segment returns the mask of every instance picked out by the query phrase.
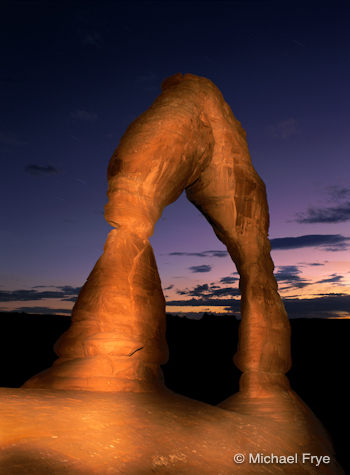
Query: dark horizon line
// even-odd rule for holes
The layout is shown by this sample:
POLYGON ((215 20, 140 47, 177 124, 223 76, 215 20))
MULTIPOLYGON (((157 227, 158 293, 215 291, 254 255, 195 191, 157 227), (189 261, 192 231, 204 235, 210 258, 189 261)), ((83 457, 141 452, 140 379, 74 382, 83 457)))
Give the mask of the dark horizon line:
MULTIPOLYGON (((231 317, 237 321, 241 321, 241 317, 234 313, 230 313, 196 312, 190 313, 192 312, 165 312, 166 317, 174 317, 181 319, 186 318, 190 320, 200 320, 204 317, 214 317, 216 318, 221 317, 225 318, 227 317, 231 317)), ((47 313, 29 313, 18 310, 14 310, 12 311, 0 311, 0 319, 2 315, 8 316, 13 314, 22 316, 43 317, 66 317, 71 318, 71 314, 47 313)), ((345 320, 350 319, 350 317, 334 316, 318 316, 296 315, 291 314, 287 316, 289 320, 303 320, 301 319, 310 320, 345 320)))

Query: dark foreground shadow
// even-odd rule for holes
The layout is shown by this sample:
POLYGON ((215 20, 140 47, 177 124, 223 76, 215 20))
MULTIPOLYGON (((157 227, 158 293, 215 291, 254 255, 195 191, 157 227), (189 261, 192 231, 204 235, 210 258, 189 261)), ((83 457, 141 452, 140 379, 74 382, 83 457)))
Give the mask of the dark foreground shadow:
MULTIPOLYGON (((349 320, 303 320, 291 320, 293 368, 288 375, 293 389, 318 417, 328 432, 335 448, 338 460, 349 474, 350 465, 347 459, 347 443, 342 434, 347 433, 349 422, 348 403, 350 396, 346 381, 349 372, 350 352, 348 341, 350 326, 349 320)), ((170 354, 168 363, 162 367, 166 386, 175 392, 206 403, 216 405, 237 391, 240 372, 233 364, 232 358, 236 350, 239 322, 233 317, 216 317, 206 316, 200 320, 191 320, 167 315, 167 338, 170 354)), ((71 318, 63 316, 12 314, 1 314, 0 351, 1 366, 0 377, 0 387, 20 387, 27 379, 50 366, 56 358, 52 348, 55 341, 69 326, 71 318)))

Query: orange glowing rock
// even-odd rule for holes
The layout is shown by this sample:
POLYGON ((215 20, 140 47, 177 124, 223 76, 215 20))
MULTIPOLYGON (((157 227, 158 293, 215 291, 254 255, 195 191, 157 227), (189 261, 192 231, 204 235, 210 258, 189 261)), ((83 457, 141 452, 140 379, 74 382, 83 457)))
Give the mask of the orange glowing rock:
POLYGON ((130 125, 121 140, 110 161, 108 169, 108 201, 105 211, 106 220, 117 229, 110 232, 104 252, 86 282, 73 309, 72 326, 55 345, 59 358, 52 368, 28 381, 24 387, 35 387, 113 391, 144 391, 159 386, 162 378, 158 366, 167 360, 167 348, 165 338, 165 305, 154 255, 148 240, 165 206, 176 200, 185 189, 188 198, 207 218, 219 239, 225 244, 241 276, 240 285, 242 296, 242 318, 238 351, 234 362, 243 372, 241 391, 253 398, 255 394, 275 392, 288 387, 284 374, 290 367, 290 330, 286 312, 277 291, 268 238, 269 215, 264 184, 253 168, 248 150, 245 133, 218 89, 210 80, 189 74, 178 74, 163 81, 163 91, 150 108, 130 125))
POLYGON ((207 79, 188 74, 177 74, 164 81, 162 93, 150 108, 129 126, 111 159, 108 170, 108 201, 105 212, 106 220, 116 228, 110 232, 103 253, 82 289, 73 310, 71 327, 56 344, 58 359, 52 367, 32 378, 20 389, 0 389, 0 472, 8 474, 38 473, 99 474, 230 474, 277 473, 292 474, 342 474, 325 431, 312 413, 291 389, 285 373, 290 367, 290 327, 285 310, 277 291, 268 238, 269 217, 264 184, 252 166, 244 131, 214 84, 207 79), (154 255, 148 239, 165 206, 176 200, 184 189, 189 199, 209 221, 219 239, 225 244, 240 274, 242 320, 235 363, 243 372, 240 382, 240 391, 216 407, 173 394, 163 386, 160 365, 168 359, 165 335, 165 305, 154 255), (293 463, 249 463, 249 454, 266 456, 297 456, 293 463), (302 458, 303 452, 330 459, 318 465, 302 458), (245 463, 234 462, 235 453, 245 457, 245 463))
POLYGON ((288 397, 282 396, 279 404, 273 404, 273 414, 265 416, 258 410, 269 403, 262 400, 250 414, 229 411, 173 394, 165 390, 138 393, 132 392, 105 392, 32 389, 4 389, 0 390, 0 473, 5 475, 43 474, 95 475, 116 474, 164 474, 211 475, 215 474, 230 475, 238 473, 248 475, 261 474, 320 475, 342 475, 343 471, 336 462, 325 432, 311 412, 296 398, 289 398, 290 407, 287 411, 288 397), (249 454, 271 456, 298 456, 292 463, 249 463, 249 454), (318 466, 308 460, 303 463, 303 454, 310 454, 329 458, 329 463, 322 463, 318 466), (234 462, 234 455, 243 454, 246 462, 240 463, 234 462))

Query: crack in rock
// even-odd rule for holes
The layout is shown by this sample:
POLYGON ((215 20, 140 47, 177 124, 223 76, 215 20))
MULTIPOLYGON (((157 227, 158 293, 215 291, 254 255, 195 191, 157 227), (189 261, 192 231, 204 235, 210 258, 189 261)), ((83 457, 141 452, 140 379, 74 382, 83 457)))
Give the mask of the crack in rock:
POLYGON ((136 353, 137 352, 143 349, 145 347, 141 346, 143 347, 140 347, 129 353, 128 356, 130 357, 136 353))

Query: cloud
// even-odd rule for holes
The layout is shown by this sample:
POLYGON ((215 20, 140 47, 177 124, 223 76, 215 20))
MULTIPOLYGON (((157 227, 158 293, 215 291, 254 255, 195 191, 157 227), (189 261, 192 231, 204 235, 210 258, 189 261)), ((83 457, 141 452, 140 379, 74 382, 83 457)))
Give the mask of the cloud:
POLYGON ((63 314, 61 313, 70 315, 73 311, 69 309, 62 309, 43 307, 19 307, 14 310, 10 312, 16 311, 14 312, 22 312, 30 314, 48 314, 52 315, 63 314))
POLYGON ((343 201, 350 197, 350 187, 342 187, 338 185, 334 185, 327 188, 327 191, 331 198, 331 200, 336 202, 343 201))
POLYGON ((319 281, 315 282, 318 283, 338 283, 342 281, 343 280, 343 276, 335 274, 331 274, 329 278, 323 279, 319 281))
POLYGON ((19 137, 12 133, 8 133, 3 131, 0 131, 0 143, 4 145, 13 146, 22 146, 27 144, 29 143, 25 141, 19 138, 19 137))
POLYGON ((65 301, 76 302, 78 296, 81 288, 79 287, 63 286, 61 287, 56 287, 60 289, 61 289, 65 296, 66 297, 62 298, 62 301, 65 301))
MULTIPOLYGON (((324 248, 329 251, 340 251, 346 249, 349 245, 350 238, 339 234, 311 234, 309 235, 305 235, 293 237, 286 237, 270 239, 271 247, 272 250, 285 250, 309 247, 319 247, 324 248)), ((207 250, 209 251, 195 252, 172 252, 167 255, 174 256, 205 257, 205 258, 220 257, 220 258, 229 256, 228 251, 214 250, 207 250)), ((313 263, 309 265, 324 265, 319 263, 313 263)))
MULTIPOLYGON (((289 318, 323 318, 336 317, 341 313, 350 315, 350 295, 337 293, 331 294, 321 294, 314 298, 303 299, 295 298, 287 298, 283 299, 289 318)), ((186 307, 190 306, 197 307, 203 306, 208 307, 213 307, 224 306, 226 311, 236 313, 240 311, 240 299, 229 299, 201 298, 197 299, 193 298, 188 300, 176 300, 167 302, 167 306, 186 307)))
MULTIPOLYGON (((285 250, 309 247, 318 247, 325 248, 325 250, 335 251, 347 249, 349 245, 350 238, 339 234, 311 234, 309 235, 305 235, 293 237, 286 237, 270 239, 271 247, 272 250, 285 250)), ((193 252, 172 252, 165 255, 174 256, 186 256, 191 257, 212 258, 217 257, 221 258, 230 256, 227 250, 208 250, 207 251, 193 252)), ((320 263, 312 263, 311 265, 325 265, 320 263)))
POLYGON ((0 302, 21 301, 26 301, 39 300, 51 298, 61 298, 65 296, 62 292, 52 291, 48 291, 38 292, 34 290, 15 290, 13 291, 0 291, 0 302))
POLYGON ((290 288, 302 288, 312 283, 310 282, 300 276, 301 272, 297 266, 293 265, 287 265, 285 266, 278 266, 277 270, 275 273, 276 281, 285 283, 289 285, 283 289, 290 288))
MULTIPOLYGON (((193 307, 193 311, 199 307, 205 307, 209 308, 224 307, 226 312, 233 313, 240 312, 240 291, 237 287, 218 287, 216 281, 209 284, 204 284, 198 285, 190 289, 185 289, 177 290, 178 295, 185 297, 177 300, 171 300, 166 303, 169 312, 172 307, 193 307)), ((290 318, 313 318, 317 317, 321 318, 334 317, 340 316, 341 313, 350 314, 350 296, 342 293, 329 293, 325 294, 318 294, 313 298, 302 299, 296 295, 283 298, 288 314, 290 318)), ((299 267, 295 265, 277 266, 275 276, 277 281, 286 285, 286 288, 294 288, 299 289, 315 283, 309 281, 302 277, 302 273, 299 267)), ((328 278, 316 283, 338 283, 342 277, 333 273, 328 278)), ((181 312, 187 314, 187 309, 186 312, 181 312)))
POLYGON ((322 263, 316 262, 314 263, 300 263, 300 265, 311 266, 323 266, 326 264, 322 263))
POLYGON ((239 278, 238 277, 226 276, 228 277, 223 277, 220 281, 220 283, 229 284, 231 284, 239 280, 239 278))
POLYGON ((171 284, 172 285, 167 286, 169 287, 164 288, 164 290, 169 290, 173 288, 175 286, 171 284))
POLYGON ((210 294, 211 297, 215 297, 232 296, 240 296, 240 291, 238 288, 228 287, 227 288, 223 288, 215 290, 212 290, 212 292, 210 294))
POLYGON ((228 287, 219 287, 216 285, 211 284, 210 286, 207 284, 201 284, 203 285, 198 285, 192 289, 178 290, 176 294, 200 298, 202 299, 206 299, 207 302, 212 301, 210 299, 223 297, 228 296, 239 296, 240 292, 238 288, 228 287))
POLYGON ((81 289, 81 287, 63 286, 58 286, 55 288, 61 289, 65 294, 74 295, 78 295, 81 289))
MULTIPOLYGON (((28 301, 34 301, 46 299, 62 299, 62 301, 71 301, 74 295, 74 300, 81 290, 79 287, 63 286, 60 287, 56 287, 59 291, 42 291, 40 292, 34 289, 26 290, 0 291, 0 302, 28 301)), ((35 287, 38 288, 39 286, 35 287)))
POLYGON ((210 272, 212 269, 213 268, 209 265, 201 265, 197 266, 192 266, 188 268, 191 272, 196 273, 203 273, 210 272))
POLYGON ((30 164, 25 167, 25 171, 30 174, 33 175, 50 175, 59 173, 59 170, 54 167, 50 165, 46 166, 43 166, 34 164, 30 164))
POLYGON ((318 223, 338 223, 350 220, 350 187, 343 187, 338 185, 334 185, 327 188, 326 190, 329 197, 328 201, 333 202, 332 206, 318 207, 310 207, 306 212, 300 212, 296 214, 296 222, 309 224, 318 223))
POLYGON ((225 257, 229 255, 227 251, 223 250, 206 250, 208 251, 196 252, 172 252, 167 255, 174 256, 184 256, 203 257, 207 257, 205 258, 212 257, 225 257))
POLYGON ((280 250, 293 249, 307 247, 320 247, 330 251, 338 251, 343 250, 348 248, 348 241, 350 241, 350 238, 343 236, 339 234, 334 234, 330 235, 306 235, 295 237, 288 237, 271 239, 270 241, 272 250, 280 250))
POLYGON ((94 113, 90 112, 87 111, 82 109, 79 109, 72 112, 71 113, 71 117, 74 119, 88 122, 92 122, 97 120, 98 119, 98 115, 94 113))
POLYGON ((338 294, 327 294, 313 298, 305 299, 292 298, 284 299, 284 303, 288 314, 291 318, 303 317, 310 318, 314 318, 318 317, 323 318, 334 317, 339 312, 350 314, 350 295, 344 294, 338 294))
POLYGON ((323 208, 310 208, 305 212, 297 213, 297 217, 296 222, 301 223, 306 223, 310 224, 315 223, 336 223, 345 222, 350 220, 350 201, 334 206, 323 208))
POLYGON ((186 289, 187 290, 180 290, 176 292, 180 295, 187 295, 196 297, 200 297, 204 295, 207 295, 209 291, 209 286, 208 284, 205 284, 201 285, 197 285, 194 289, 190 290, 186 289))
POLYGON ((298 132, 297 123, 296 119, 292 118, 287 118, 289 119, 283 120, 275 124, 268 126, 267 130, 269 134, 273 137, 283 139, 287 139, 297 134, 298 132))

